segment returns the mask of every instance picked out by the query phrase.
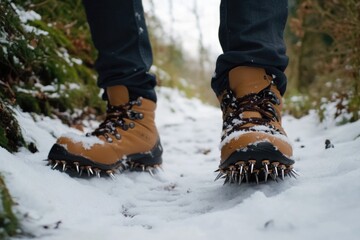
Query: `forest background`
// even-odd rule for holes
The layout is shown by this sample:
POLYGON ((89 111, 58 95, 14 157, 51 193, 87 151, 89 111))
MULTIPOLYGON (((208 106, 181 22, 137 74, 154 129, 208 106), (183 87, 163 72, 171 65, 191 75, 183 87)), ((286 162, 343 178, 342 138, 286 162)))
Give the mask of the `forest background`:
MULTIPOLYGON (((81 121, 85 119, 101 120, 105 112, 105 105, 100 96, 100 92, 96 84, 96 74, 94 67, 96 52, 92 44, 85 14, 80 0, 0 0, 0 146, 13 153, 21 147, 26 147, 33 152, 37 151, 36 144, 25 142, 11 108, 18 106, 24 111, 58 118, 68 125, 81 128, 81 121)), ((288 90, 285 96, 285 111, 296 117, 301 117, 313 110, 317 111, 321 122, 324 117, 325 104, 334 103, 337 110, 333 118, 337 118, 340 125, 360 119, 360 2, 356 0, 289 0, 289 17, 285 35, 290 63, 286 73, 289 79, 288 90)), ((216 105, 217 101, 210 87, 210 80, 215 64, 212 49, 206 43, 206 34, 200 23, 200 9, 195 0, 188 10, 193 17, 196 27, 188 31, 196 31, 198 35, 195 54, 189 54, 184 47, 184 40, 176 36, 176 29, 171 28, 174 19, 170 19, 170 31, 163 26, 155 9, 155 0, 143 0, 147 7, 146 16, 154 54, 154 66, 151 70, 158 76, 158 86, 165 86, 181 89, 188 97, 196 97, 207 103, 216 105)), ((9 236, 15 234, 16 220, 11 211, 11 200, 3 183, 0 178, 1 195, 4 212, 0 212, 0 224, 7 219, 14 219, 6 224, 9 236)), ((174 0, 168 0, 168 10, 171 17, 174 0)))

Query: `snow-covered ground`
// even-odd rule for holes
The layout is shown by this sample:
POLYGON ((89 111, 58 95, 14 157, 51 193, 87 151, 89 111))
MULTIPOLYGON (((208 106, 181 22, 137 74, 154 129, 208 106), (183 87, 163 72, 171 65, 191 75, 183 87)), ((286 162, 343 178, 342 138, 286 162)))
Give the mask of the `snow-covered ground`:
POLYGON ((185 99, 179 92, 165 88, 160 88, 157 115, 157 121, 165 151, 163 165, 165 172, 153 177, 146 173, 126 173, 118 176, 115 181, 108 178, 86 180, 72 178, 61 172, 52 170, 44 164, 47 154, 56 137, 68 131, 77 132, 64 126, 58 120, 36 117, 36 121, 27 113, 16 110, 17 116, 27 140, 35 142, 40 151, 34 155, 24 149, 13 155, 0 147, 0 169, 17 204, 15 210, 21 221, 26 236, 21 239, 29 239, 33 234, 37 239, 52 240, 75 239, 79 240, 118 239, 204 239, 208 240, 233 239, 358 239, 360 232, 360 121, 342 126, 335 126, 330 122, 320 125, 314 113, 299 120, 289 116, 284 116, 284 124, 290 138, 294 144, 296 168, 302 175, 297 180, 288 178, 284 181, 255 185, 222 185, 221 181, 213 182, 219 159, 218 147, 221 123, 221 114, 219 109, 204 105, 197 100, 185 99), (330 139, 336 148, 325 149, 325 139, 330 139))

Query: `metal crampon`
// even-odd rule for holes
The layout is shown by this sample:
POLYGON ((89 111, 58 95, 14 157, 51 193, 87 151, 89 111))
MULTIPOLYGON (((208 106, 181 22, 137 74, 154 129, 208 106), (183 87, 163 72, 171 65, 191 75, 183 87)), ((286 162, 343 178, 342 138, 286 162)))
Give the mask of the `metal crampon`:
POLYGON ((292 165, 286 165, 279 162, 266 160, 261 161, 262 168, 256 168, 256 160, 249 160, 247 161, 239 161, 232 165, 224 169, 218 169, 214 172, 218 172, 218 174, 214 181, 216 181, 219 179, 224 179, 224 185, 228 183, 231 184, 233 183, 241 185, 244 182, 249 183, 254 181, 257 185, 261 182, 266 182, 271 179, 277 182, 279 178, 283 181, 285 177, 295 177, 300 175, 294 170, 292 165))
POLYGON ((68 162, 64 160, 60 161, 61 160, 52 160, 48 159, 47 161, 49 166, 54 170, 59 170, 68 174, 73 177, 84 177, 82 178, 91 177, 95 177, 95 176, 99 178, 107 176, 116 181, 116 174, 121 174, 126 170, 144 172, 148 172, 152 177, 160 170, 164 171, 160 165, 146 166, 143 164, 136 163, 125 160, 121 161, 121 163, 111 169, 101 169, 97 167, 86 165, 88 166, 82 165, 78 162, 68 162))

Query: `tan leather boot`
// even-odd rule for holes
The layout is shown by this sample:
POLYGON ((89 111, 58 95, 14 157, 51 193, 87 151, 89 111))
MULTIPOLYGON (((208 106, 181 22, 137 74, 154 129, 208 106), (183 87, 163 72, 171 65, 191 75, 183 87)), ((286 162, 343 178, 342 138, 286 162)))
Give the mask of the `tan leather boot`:
POLYGON ((71 175, 81 175, 86 171, 88 176, 95 175, 99 177, 106 173, 113 178, 117 170, 122 171, 129 168, 136 170, 149 171, 151 175, 154 167, 160 167, 162 160, 162 147, 160 143, 159 135, 154 121, 156 104, 152 101, 147 99, 139 99, 135 101, 130 101, 128 91, 125 86, 114 86, 106 89, 108 97, 108 105, 107 116, 104 122, 96 129, 91 133, 84 136, 80 136, 73 134, 68 134, 59 138, 50 151, 48 158, 53 169, 60 169, 67 172, 71 175))
POLYGON ((265 69, 241 66, 233 69, 229 72, 229 85, 230 89, 225 90, 219 99, 223 113, 223 128, 221 142, 221 161, 218 169, 219 173, 216 179, 225 178, 225 183, 234 183, 236 182, 240 184, 244 181, 267 181, 269 175, 275 180, 279 177, 283 179, 286 176, 295 176, 296 172, 292 167, 295 161, 291 159, 292 155, 292 149, 285 132, 281 125, 282 98, 277 88, 273 82, 271 76, 267 75, 265 69))

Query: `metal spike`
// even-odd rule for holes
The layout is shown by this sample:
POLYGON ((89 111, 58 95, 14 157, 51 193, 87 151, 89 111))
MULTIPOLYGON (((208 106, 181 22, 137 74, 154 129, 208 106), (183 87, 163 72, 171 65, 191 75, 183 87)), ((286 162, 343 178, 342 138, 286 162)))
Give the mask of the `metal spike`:
POLYGON ((277 167, 274 167, 275 173, 276 178, 278 176, 278 172, 277 167))
POLYGON ((258 173, 257 172, 253 175, 255 175, 255 177, 257 185, 259 184, 258 173))
POLYGON ((234 183, 238 183, 240 177, 237 172, 236 170, 234 177, 234 183))
POLYGON ((91 166, 87 166, 86 168, 88 175, 89 176, 94 174, 93 170, 92 170, 91 166))
POLYGON ((242 175, 243 173, 243 165, 240 165, 239 174, 242 175))
POLYGON ((250 168, 250 173, 252 174, 254 170, 254 167, 256 163, 256 160, 249 160, 250 168))
POLYGON ((94 169, 95 172, 97 177, 100 178, 101 178, 101 174, 100 176, 101 170, 96 168, 97 169, 94 169))
POLYGON ((267 182, 269 173, 268 170, 264 169, 264 182, 266 183, 267 182))
POLYGON ((224 185, 229 182, 230 178, 229 175, 226 175, 226 178, 223 184, 224 185))
POLYGON ((165 172, 161 164, 157 166, 159 167, 158 168, 163 172, 165 172))
POLYGON ((282 165, 279 166, 279 167, 281 171, 281 179, 284 180, 285 176, 285 172, 286 166, 282 164, 282 165))
POLYGON ((224 175, 222 172, 219 172, 219 173, 216 177, 214 181, 216 181, 224 175))
POLYGON ((134 167, 134 162, 130 162, 130 169, 133 169, 134 167))
POLYGON ((152 177, 154 177, 154 176, 153 172, 151 168, 148 168, 147 170, 152 177))
POLYGON ((79 163, 78 162, 74 162, 74 164, 76 168, 77 173, 79 173, 79 163))
POLYGON ((116 180, 117 179, 115 175, 112 173, 110 173, 109 176, 114 180, 116 180))
POLYGON ((107 173, 112 179, 112 180, 116 180, 116 176, 115 176, 113 171, 112 170, 108 170, 107 173))
POLYGON ((82 176, 83 171, 84 167, 80 167, 79 177, 80 176, 82 176))
POLYGON ((235 172, 233 169, 231 172, 231 183, 235 182, 235 177, 234 179, 235 173, 235 172))
POLYGON ((282 167, 281 172, 281 179, 284 180, 284 174, 285 176, 284 172, 284 169, 282 167))
POLYGON ((297 178, 293 171, 290 171, 288 174, 296 179, 297 179, 297 178))
POLYGON ((240 186, 244 178, 244 174, 240 174, 242 175, 239 175, 239 181, 238 183, 240 186))
POLYGON ((60 161, 56 160, 54 166, 53 164, 52 169, 54 169, 58 166, 60 161))
POLYGON ((53 162, 52 160, 48 159, 47 162, 48 160, 47 166, 51 166, 53 162))
POLYGON ((267 160, 266 160, 262 161, 262 162, 265 169, 265 172, 268 173, 269 173, 268 163, 269 164, 271 163, 267 160))
POLYGON ((300 176, 300 175, 295 169, 291 169, 291 172, 298 176, 300 176))
POLYGON ((245 174, 246 182, 249 183, 249 177, 247 172, 245 172, 245 174))
POLYGON ((158 174, 159 172, 159 170, 157 166, 155 165, 154 165, 152 170, 153 170, 154 175, 155 174, 158 174))
POLYGON ((61 161, 61 162, 63 165, 62 171, 65 172, 67 170, 66 165, 66 161, 61 161))
POLYGON ((121 174, 124 170, 124 169, 121 164, 116 170, 121 174))
POLYGON ((271 176, 273 180, 277 182, 277 175, 275 173, 271 173, 270 176, 271 176))

